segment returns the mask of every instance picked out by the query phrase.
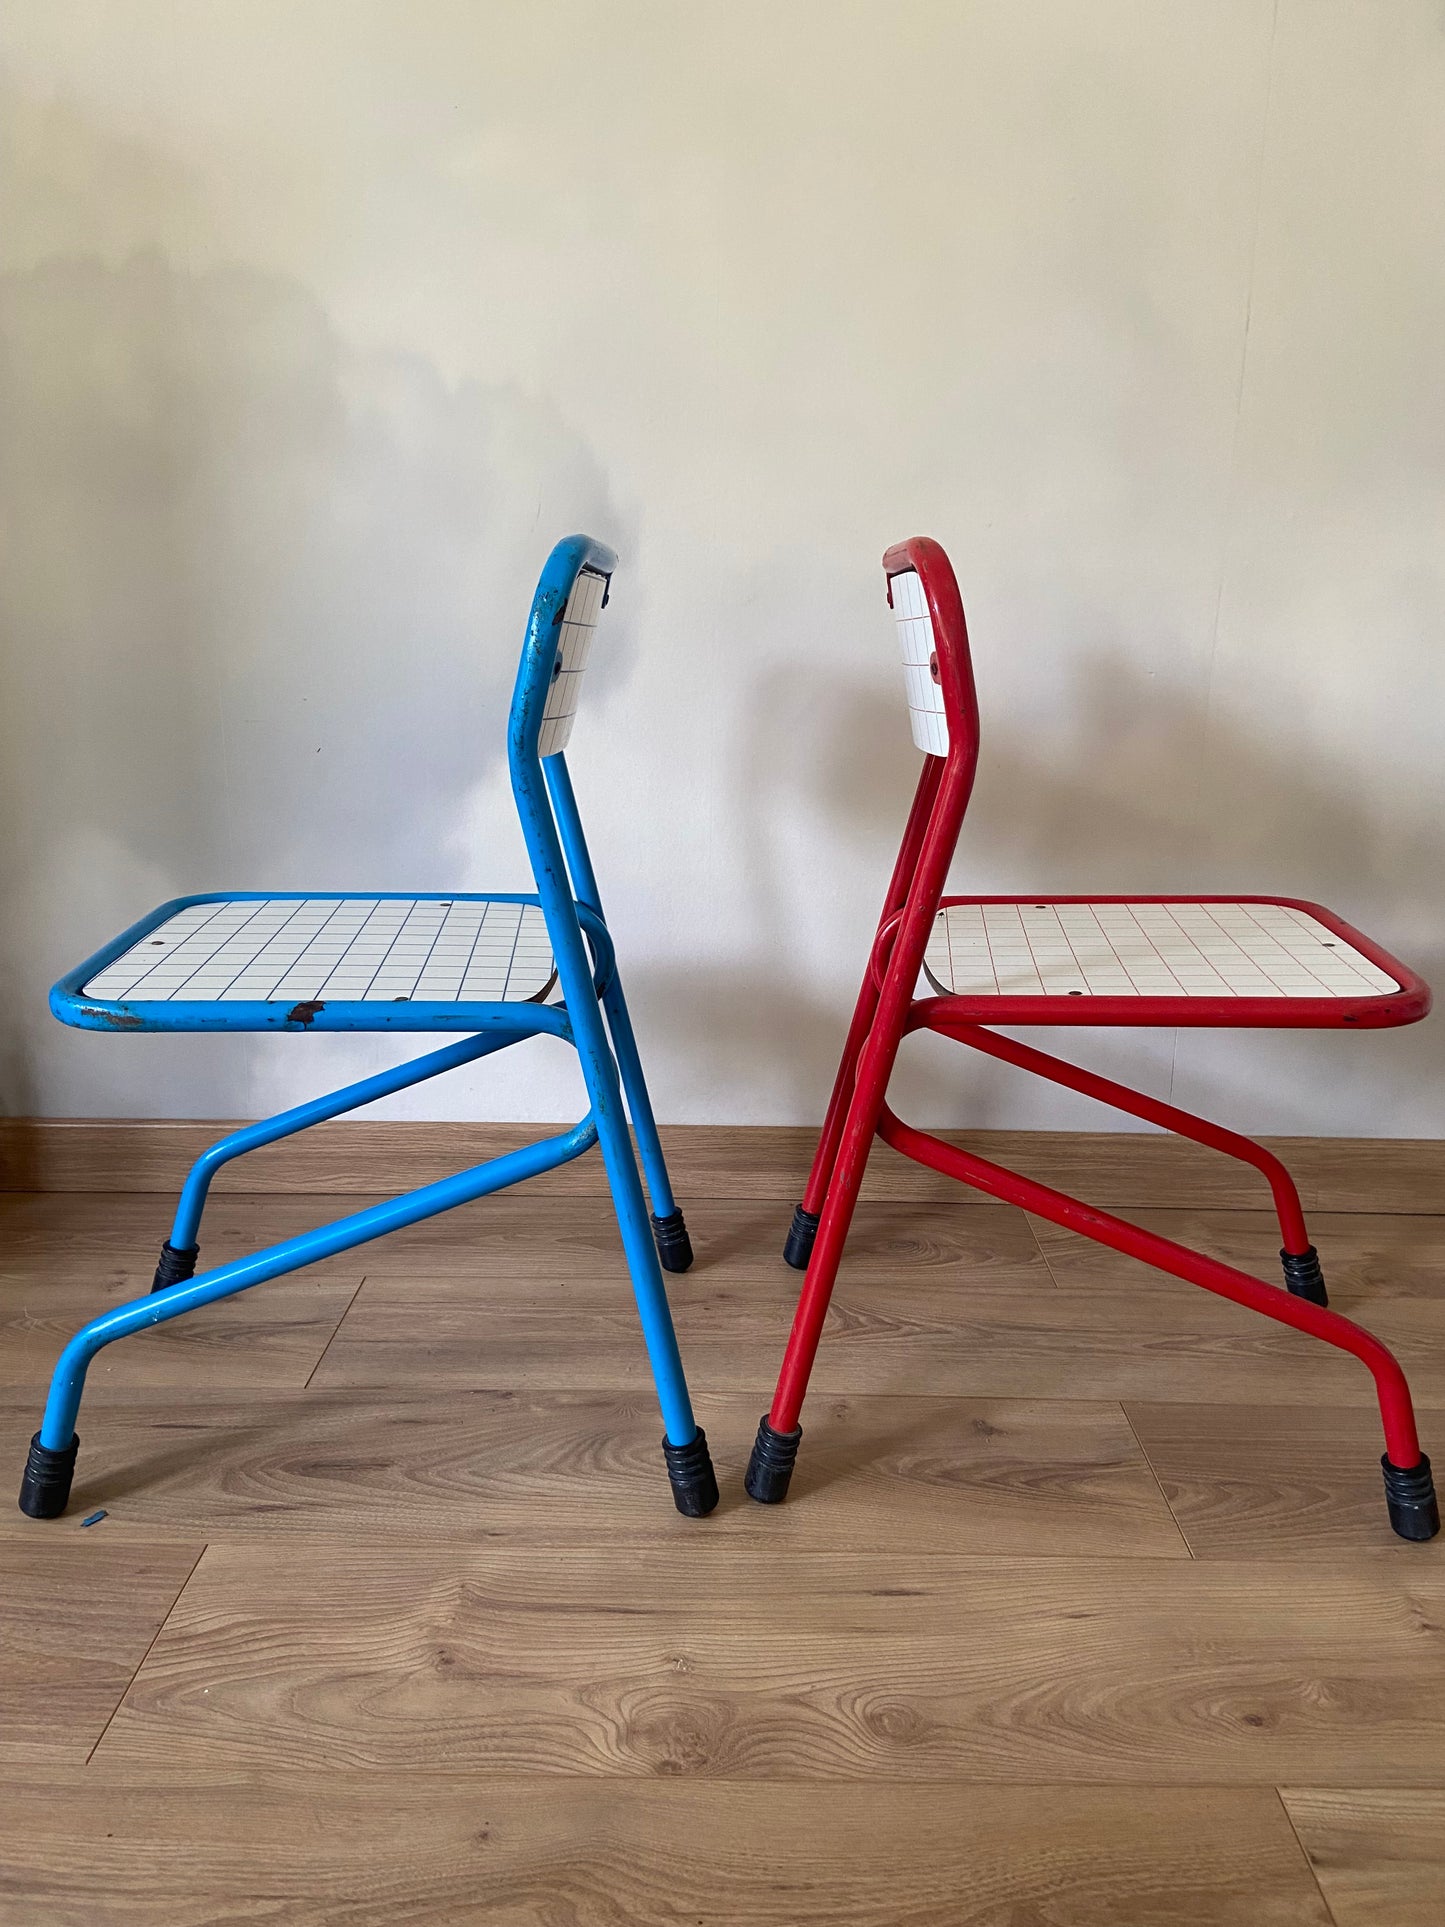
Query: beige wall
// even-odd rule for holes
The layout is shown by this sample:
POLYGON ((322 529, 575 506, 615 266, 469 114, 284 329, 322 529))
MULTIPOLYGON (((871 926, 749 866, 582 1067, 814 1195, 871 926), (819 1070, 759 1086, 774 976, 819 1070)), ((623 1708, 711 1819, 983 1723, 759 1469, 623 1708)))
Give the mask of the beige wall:
MULTIPOLYGON (((571 755, 664 1118, 806 1120, 819 1113, 915 769, 877 558, 890 539, 928 531, 953 550, 976 638, 985 757, 954 887, 1275 889, 1325 899, 1445 983, 1442 875, 1445 19, 1437 0, 849 0, 570 5, 557 0, 209 0, 206 5, 18 1, 0 29, 0 479, 3 483, 0 1012, 4 1104, 14 1112, 236 1115, 266 1110, 395 1053, 370 1041, 110 1038, 64 1032, 44 1011, 49 980, 155 900, 200 887, 521 887, 502 759, 502 716, 532 579, 553 537, 580 525, 619 546, 624 568, 571 755)), ((1391 1037, 1104 1036, 1091 1059, 1246 1126, 1320 1132, 1442 1133, 1445 1020, 1391 1037)), ((919 1043, 899 1089, 920 1119, 1067 1126, 1113 1119, 919 1043)), ((412 1114, 520 1117, 576 1112, 576 1071, 540 1042, 392 1107, 412 1114)))

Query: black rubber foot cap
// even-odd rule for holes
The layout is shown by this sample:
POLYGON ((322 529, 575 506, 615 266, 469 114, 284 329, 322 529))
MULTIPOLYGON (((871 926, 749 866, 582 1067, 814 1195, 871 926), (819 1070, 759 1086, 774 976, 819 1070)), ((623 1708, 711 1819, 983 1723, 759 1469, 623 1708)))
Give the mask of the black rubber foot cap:
POLYGON ((1415 1467, 1402 1469, 1393 1465, 1386 1454, 1381 1460, 1391 1527, 1397 1535, 1410 1541, 1427 1541, 1440 1531, 1440 1517, 1429 1459, 1423 1454, 1415 1467))
POLYGON ((821 1214, 807 1212, 801 1204, 796 1207, 784 1249, 784 1257, 789 1266, 799 1270, 807 1270, 821 1214))
POLYGON ((187 1250, 177 1250, 167 1240, 162 1246, 151 1289, 152 1293, 163 1290, 177 1283, 189 1280, 194 1276, 199 1253, 198 1245, 187 1250))
POLYGON ((682 1446, 676 1446, 663 1439, 663 1448, 676 1509, 686 1517, 701 1517, 711 1513, 719 1503, 719 1490, 704 1431, 699 1427, 692 1441, 682 1446))
POLYGON ((33 1518, 44 1519, 60 1517, 68 1503, 79 1444, 78 1434, 73 1436, 68 1447, 55 1450, 45 1447, 38 1432, 32 1437, 19 1497, 19 1506, 22 1512, 33 1518))
POLYGON ((651 1222, 660 1262, 664 1270, 674 1273, 686 1272, 693 1263, 694 1255, 681 1209, 665 1217, 651 1216, 651 1222))
POLYGON ((766 1414, 760 1422, 745 1480, 745 1489, 750 1497, 762 1504, 781 1504, 787 1494, 802 1434, 801 1426, 786 1434, 774 1431, 766 1414))
POLYGON ((1280 1255, 1286 1286, 1290 1293, 1322 1307, 1328 1307, 1327 1292, 1317 1251, 1311 1244, 1304 1253, 1295 1254, 1282 1250, 1280 1255))

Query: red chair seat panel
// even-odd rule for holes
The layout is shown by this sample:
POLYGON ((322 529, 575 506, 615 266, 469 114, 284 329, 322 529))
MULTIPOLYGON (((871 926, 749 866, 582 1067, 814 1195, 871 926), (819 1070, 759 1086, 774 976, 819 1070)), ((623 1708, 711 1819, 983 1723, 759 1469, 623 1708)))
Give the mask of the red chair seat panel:
POLYGON ((1399 961, 1323 906, 1298 900, 1255 896, 1039 896, 1027 898, 951 897, 941 900, 926 951, 923 972, 938 995, 929 1016, 978 1023, 1314 1028, 1395 1026, 1418 1020, 1429 1010, 1429 989, 1399 961))

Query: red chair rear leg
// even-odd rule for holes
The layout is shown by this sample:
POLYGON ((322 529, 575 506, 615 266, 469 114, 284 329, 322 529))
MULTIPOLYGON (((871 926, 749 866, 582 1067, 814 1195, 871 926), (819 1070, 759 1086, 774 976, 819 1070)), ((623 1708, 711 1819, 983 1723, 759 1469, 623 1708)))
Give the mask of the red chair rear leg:
POLYGON ((1381 1461, 1391 1526, 1399 1537, 1426 1541, 1439 1532, 1440 1519, 1429 1459, 1420 1450, 1409 1386, 1397 1360, 1381 1341, 1336 1313, 1287 1294, 1243 1272, 1127 1222, 903 1123, 883 1104, 877 1130, 886 1143, 917 1162, 1213 1292, 1355 1355, 1373 1374, 1386 1448, 1381 1461))
MULTIPOLYGON (((790 1267, 803 1271, 808 1267, 841 1141, 856 1078, 858 1060, 876 1015, 880 992, 869 955, 871 963, 866 967, 802 1201, 795 1209, 783 1254, 790 1267)), ((941 758, 925 757, 877 931, 902 907, 915 873, 944 768, 941 758)))
POLYGON ((1283 1163, 1270 1151, 1246 1137, 1021 1042, 971 1023, 955 1023, 934 1018, 927 1003, 914 1009, 909 1028, 926 1027, 1003 1061, 1253 1166, 1269 1182, 1282 1237, 1281 1262, 1288 1292, 1325 1308, 1328 1300, 1319 1257, 1309 1238, 1296 1185, 1283 1163))
POLYGON ((783 1251, 785 1261, 796 1270, 808 1270, 836 1163, 856 1076, 858 1060, 876 1012, 878 992, 870 970, 861 987, 802 1201, 796 1206, 783 1251))

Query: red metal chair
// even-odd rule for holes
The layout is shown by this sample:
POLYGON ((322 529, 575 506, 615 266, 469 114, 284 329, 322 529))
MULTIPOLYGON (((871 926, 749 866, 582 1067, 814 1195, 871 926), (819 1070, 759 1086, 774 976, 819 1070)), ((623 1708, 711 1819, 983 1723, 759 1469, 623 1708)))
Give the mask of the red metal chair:
POLYGON ((889 549, 883 564, 902 643, 913 738, 925 758, 803 1200, 795 1213, 784 1256, 806 1275, 771 1410, 760 1424, 745 1483, 754 1500, 776 1504, 786 1496, 800 1440, 802 1404, 873 1136, 927 1166, 1354 1354, 1374 1375, 1386 1446, 1382 1462, 1391 1526, 1407 1540, 1433 1538, 1440 1525, 1429 1460, 1420 1452, 1409 1390, 1400 1366, 1384 1344, 1328 1308, 1323 1278, 1294 1183, 1276 1156, 1251 1140, 983 1027, 992 1025, 1187 1026, 1277 1028, 1386 1028, 1421 1020, 1431 1003, 1425 983, 1363 935, 1312 902, 1260 897, 944 897, 942 893, 973 783, 979 744, 978 713, 962 602, 950 561, 937 543, 920 537, 889 549), (885 1101, 901 1038, 918 1028, 931 1030, 1255 1166, 1271 1186, 1282 1234, 1285 1291, 903 1123, 885 1101), (921 972, 936 995, 915 996, 921 972))

